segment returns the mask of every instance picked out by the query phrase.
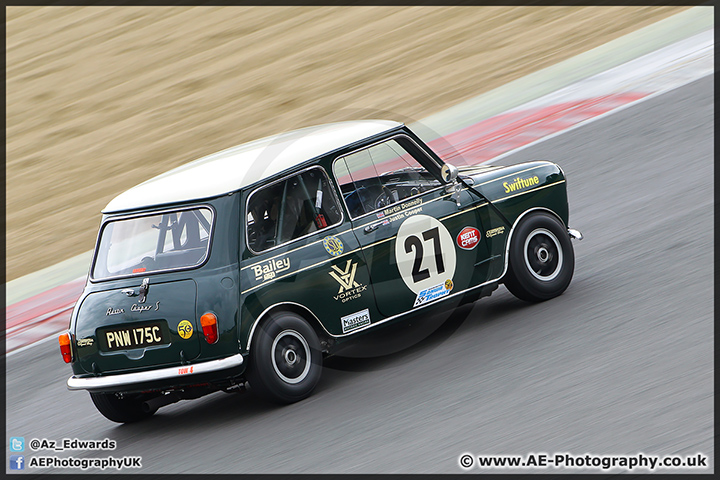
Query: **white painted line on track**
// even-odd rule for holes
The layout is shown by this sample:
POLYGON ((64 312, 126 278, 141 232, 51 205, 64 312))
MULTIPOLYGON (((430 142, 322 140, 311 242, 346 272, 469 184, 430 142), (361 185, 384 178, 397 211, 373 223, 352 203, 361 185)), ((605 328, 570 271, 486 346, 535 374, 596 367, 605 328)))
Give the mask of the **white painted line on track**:
MULTIPOLYGON (((32 343, 11 351, 5 354, 6 357, 10 357, 18 353, 25 351, 34 347, 48 342, 49 341, 58 337, 59 332, 47 337, 36 341, 32 343)), ((59 353, 59 346, 58 351, 59 353)))
POLYGON ((506 113, 521 111, 619 93, 664 91, 675 85, 683 85, 692 80, 700 78, 714 72, 714 28, 627 62, 577 82, 553 92, 510 109, 506 113))
POLYGON ((652 99, 715 73, 711 72, 701 77, 690 79, 683 83, 674 85, 665 89, 647 95, 637 100, 628 103, 601 114, 587 119, 576 124, 568 128, 548 135, 533 141, 529 143, 499 155, 483 163, 489 165, 495 162, 525 149, 569 132, 593 122, 604 118, 610 115, 631 107, 648 100, 652 99))

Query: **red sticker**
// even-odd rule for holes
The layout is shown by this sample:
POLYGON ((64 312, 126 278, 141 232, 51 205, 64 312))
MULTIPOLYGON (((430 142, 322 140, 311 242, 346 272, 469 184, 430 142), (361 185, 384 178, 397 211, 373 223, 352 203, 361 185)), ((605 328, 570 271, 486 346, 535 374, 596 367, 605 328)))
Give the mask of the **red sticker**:
POLYGON ((143 268, 139 268, 133 269, 132 273, 138 273, 145 272, 146 270, 146 268, 142 267, 143 268))
POLYGON ((458 247, 467 250, 471 250, 476 247, 479 242, 480 236, 479 230, 473 227, 468 226, 463 229, 458 235, 456 240, 458 247))

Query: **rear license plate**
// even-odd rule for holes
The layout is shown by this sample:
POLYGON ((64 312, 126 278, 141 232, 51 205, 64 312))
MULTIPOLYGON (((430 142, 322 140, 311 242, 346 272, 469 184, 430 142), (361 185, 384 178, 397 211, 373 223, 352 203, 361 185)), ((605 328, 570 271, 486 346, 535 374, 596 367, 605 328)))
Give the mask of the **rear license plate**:
POLYGON ((166 337, 163 332, 160 322, 138 326, 127 327, 104 330, 100 335, 106 351, 110 351, 131 349, 163 344, 167 343, 166 337))

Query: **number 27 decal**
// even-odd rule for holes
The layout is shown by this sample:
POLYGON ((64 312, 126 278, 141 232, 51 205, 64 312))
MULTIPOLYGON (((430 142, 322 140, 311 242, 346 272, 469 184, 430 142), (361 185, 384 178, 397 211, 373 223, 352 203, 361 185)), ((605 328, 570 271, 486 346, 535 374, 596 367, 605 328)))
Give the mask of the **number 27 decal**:
POLYGON ((395 245, 395 252, 398 270, 404 282, 409 289, 417 294, 426 289, 443 283, 454 276, 456 265, 456 254, 452 237, 443 224, 433 217, 426 215, 414 215, 405 220, 399 228, 395 245))
MULTIPOLYGON (((411 235, 406 238, 404 243, 406 253, 410 253, 413 249, 415 252, 415 257, 411 274, 413 282, 417 283, 430 277, 429 268, 421 269, 423 257, 423 243, 416 235, 411 235)), ((445 273, 445 270, 439 236, 439 230, 437 226, 432 229, 422 232, 422 236, 426 241, 431 239, 434 247, 434 256, 437 274, 445 273)))

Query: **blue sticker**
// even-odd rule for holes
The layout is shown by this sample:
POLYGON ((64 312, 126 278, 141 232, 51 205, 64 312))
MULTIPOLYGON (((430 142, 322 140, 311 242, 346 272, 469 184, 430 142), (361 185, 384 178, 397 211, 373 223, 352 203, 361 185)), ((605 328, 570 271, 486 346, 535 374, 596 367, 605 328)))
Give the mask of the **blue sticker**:
POLYGON ((449 295, 454 286, 451 279, 447 279, 445 282, 422 290, 418 294, 414 303, 413 308, 449 295))

